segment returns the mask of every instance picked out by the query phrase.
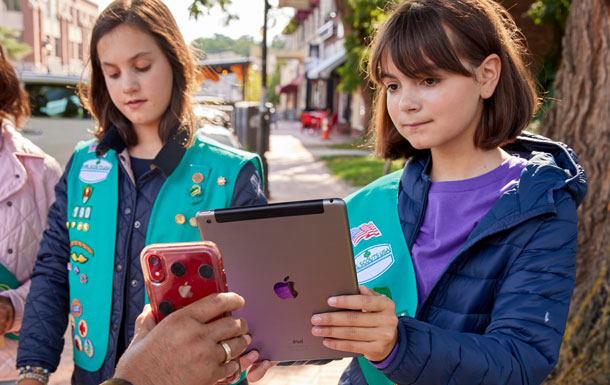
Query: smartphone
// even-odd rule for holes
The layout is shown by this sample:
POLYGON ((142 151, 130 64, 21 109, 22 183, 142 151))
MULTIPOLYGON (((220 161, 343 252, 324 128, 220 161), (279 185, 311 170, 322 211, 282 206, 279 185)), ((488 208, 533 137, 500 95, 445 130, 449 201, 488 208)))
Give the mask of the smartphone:
POLYGON ((173 312, 212 293, 228 292, 220 251, 214 243, 206 241, 200 242, 153 244, 147 246, 142 250, 140 258, 148 296, 154 317, 157 323, 173 312))

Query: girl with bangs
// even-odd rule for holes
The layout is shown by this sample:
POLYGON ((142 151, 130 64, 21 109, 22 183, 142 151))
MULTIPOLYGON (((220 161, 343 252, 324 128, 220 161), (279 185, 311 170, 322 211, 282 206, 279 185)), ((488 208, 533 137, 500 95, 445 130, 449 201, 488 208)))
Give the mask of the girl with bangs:
POLYGON ((524 62, 525 50, 522 37, 508 12, 493 0, 409 0, 397 6, 373 39, 368 74, 377 87, 374 124, 376 153, 385 159, 407 158, 404 169, 381 178, 348 198, 348 210, 361 295, 330 297, 328 304, 342 310, 312 316, 312 334, 323 337, 326 347, 363 354, 349 364, 339 384, 540 384, 556 365, 574 284, 577 229, 576 209, 586 193, 586 177, 572 150, 563 144, 524 131, 536 110, 538 102, 533 79, 524 62))
MULTIPOLYGON (((262 188, 260 159, 255 155, 223 146, 196 134, 190 100, 195 84, 195 67, 193 59, 167 6, 159 0, 116 0, 100 14, 93 27, 90 46, 90 80, 88 85, 81 84, 80 90, 83 101, 97 121, 95 139, 78 144, 56 188, 56 199, 48 216, 49 228, 44 234, 35 266, 21 331, 17 362, 21 384, 47 383, 50 373, 57 368, 64 343, 63 336, 67 326, 72 337, 74 364, 72 384, 99 384, 112 377, 116 364, 134 336, 134 325, 145 304, 145 288, 139 256, 144 246, 153 243, 200 241, 195 216, 198 210, 267 203, 262 188)), ((237 340, 244 338, 233 326, 244 322, 228 317, 216 324, 225 332, 227 346, 237 352, 237 340)), ((216 351, 219 373, 236 366, 219 341, 216 351)), ((186 345, 184 354, 190 354, 186 345)))

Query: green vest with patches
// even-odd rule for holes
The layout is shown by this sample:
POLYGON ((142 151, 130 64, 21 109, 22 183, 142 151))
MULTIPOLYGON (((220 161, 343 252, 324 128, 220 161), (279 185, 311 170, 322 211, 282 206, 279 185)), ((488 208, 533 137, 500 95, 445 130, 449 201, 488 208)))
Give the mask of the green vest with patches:
MULTIPOLYGON (((110 321, 117 227, 119 166, 115 150, 109 150, 101 159, 95 156, 96 141, 91 140, 77 145, 68 177, 67 187, 68 203, 67 224, 70 242, 69 280, 70 296, 70 322, 74 346, 74 363, 87 371, 98 371, 105 359, 109 341, 110 321)), ((146 236, 146 244, 159 243, 197 241, 201 239, 194 219, 198 211, 229 207, 232 200, 235 182, 240 171, 247 162, 252 161, 262 177, 261 161, 256 155, 209 142, 202 138, 197 138, 194 144, 187 149, 180 163, 163 184, 153 206, 146 236)))
MULTIPOLYGON (((348 215, 356 268, 359 283, 392 299, 395 303, 397 316, 414 316, 417 308, 417 292, 416 279, 410 253, 403 233, 398 215, 398 188, 402 174, 402 169, 379 179, 346 198, 348 215)), ((358 361, 368 383, 372 385, 393 384, 364 357, 359 357, 358 361)))

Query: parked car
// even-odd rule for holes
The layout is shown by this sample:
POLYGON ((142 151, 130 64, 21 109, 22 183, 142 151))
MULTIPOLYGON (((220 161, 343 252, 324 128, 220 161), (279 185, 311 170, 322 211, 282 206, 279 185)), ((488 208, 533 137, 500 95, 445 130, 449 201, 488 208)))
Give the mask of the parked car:
POLYGON ((196 104, 193 109, 193 113, 195 114, 197 121, 198 125, 202 127, 203 125, 208 124, 223 126, 226 128, 230 127, 231 119, 230 115, 226 112, 214 107, 202 104, 196 104))
POLYGON ((201 125, 197 132, 197 133, 214 140, 224 145, 236 148, 241 149, 242 147, 232 130, 222 126, 211 124, 206 124, 201 125))

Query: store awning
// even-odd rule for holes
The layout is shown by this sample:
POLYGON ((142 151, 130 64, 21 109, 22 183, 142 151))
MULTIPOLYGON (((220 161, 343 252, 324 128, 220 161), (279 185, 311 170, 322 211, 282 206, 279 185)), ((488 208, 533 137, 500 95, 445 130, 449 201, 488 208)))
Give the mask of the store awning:
POLYGON ((294 79, 290 82, 285 84, 276 86, 275 93, 277 96, 281 93, 293 93, 297 92, 297 89, 304 79, 304 75, 299 75, 294 79))
POLYGON ((320 63, 319 65, 307 72, 308 79, 315 79, 322 78, 327 79, 332 71, 340 65, 344 63, 347 58, 344 48, 338 52, 320 63))

